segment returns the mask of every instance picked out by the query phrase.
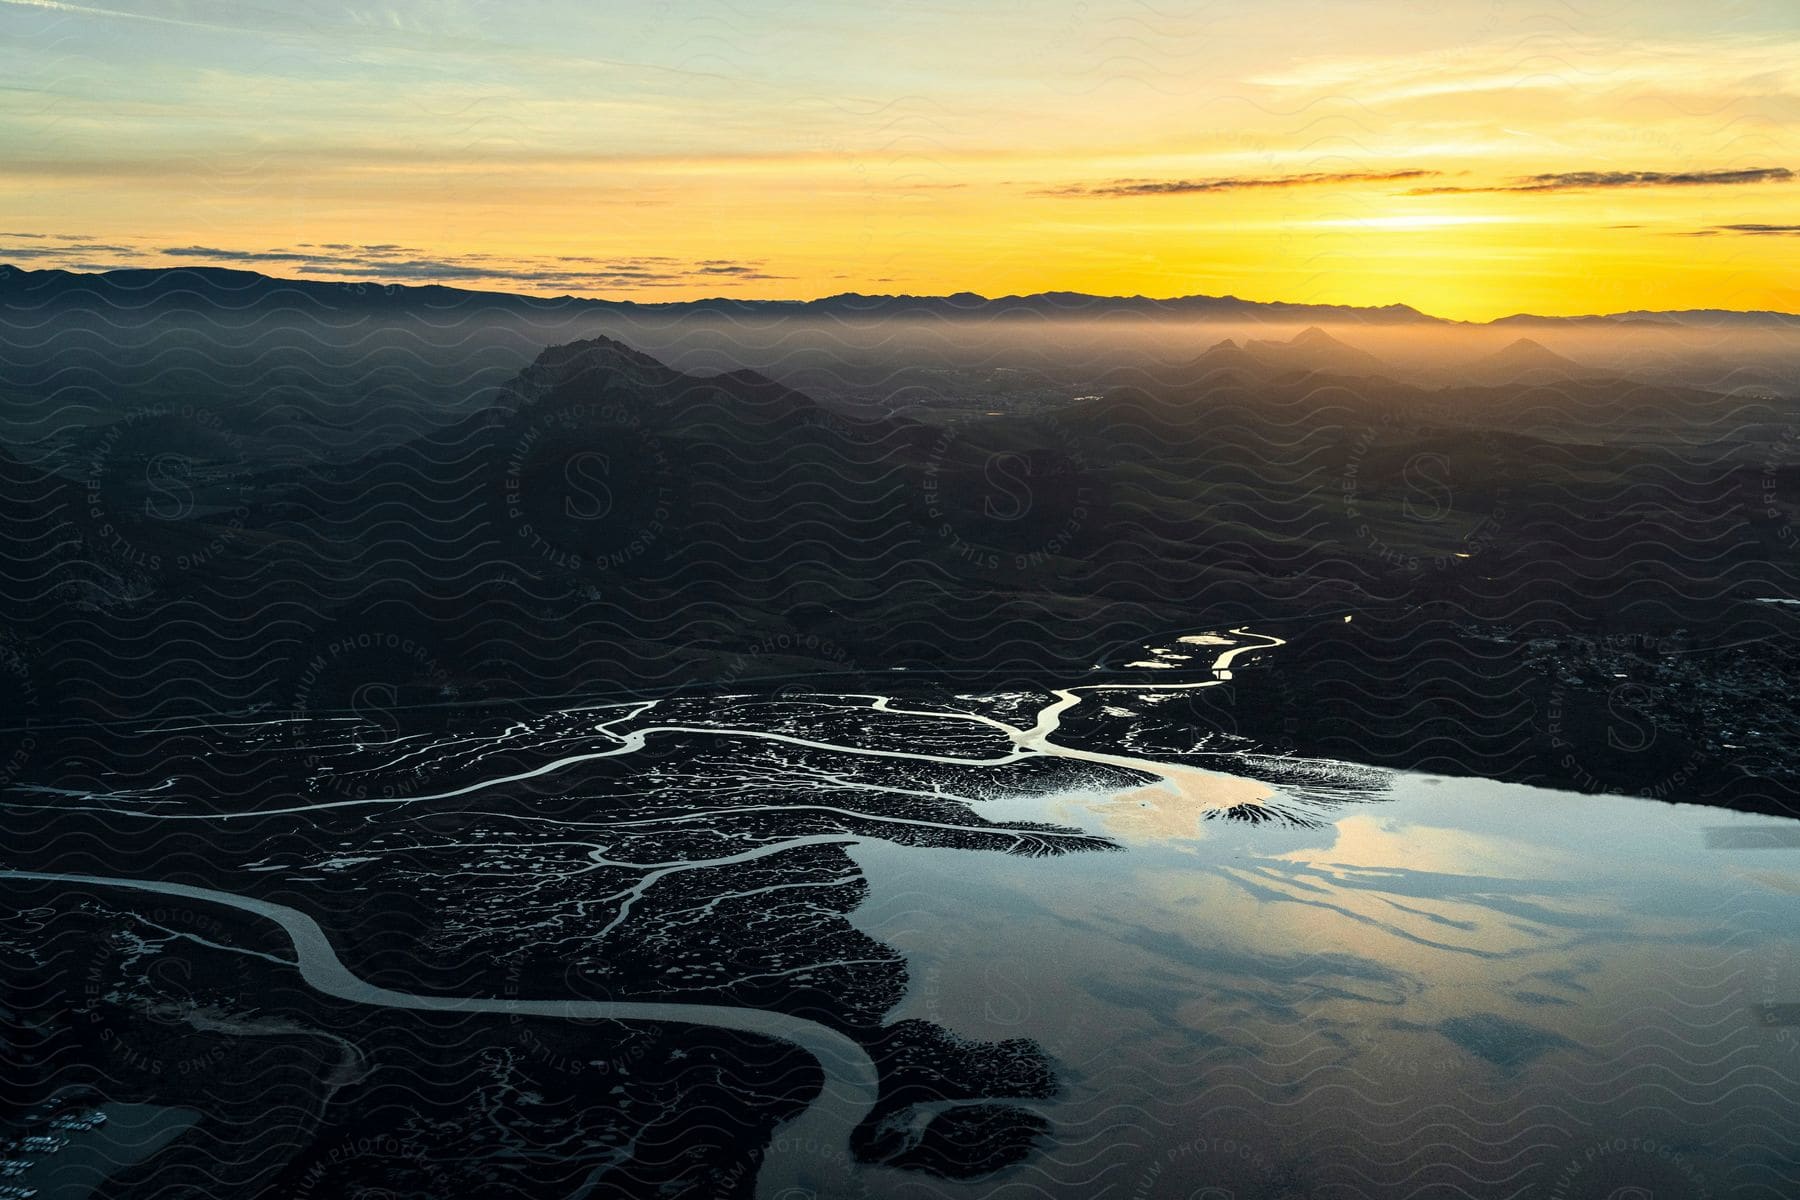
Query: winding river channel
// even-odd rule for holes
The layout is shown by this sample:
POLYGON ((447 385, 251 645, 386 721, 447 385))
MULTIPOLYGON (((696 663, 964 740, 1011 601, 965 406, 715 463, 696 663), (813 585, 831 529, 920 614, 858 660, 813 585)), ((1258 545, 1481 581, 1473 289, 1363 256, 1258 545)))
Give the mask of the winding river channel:
MULTIPOLYGON (((1771 1117, 1800 1098, 1800 1058, 1779 1019, 1800 991, 1800 880, 1786 826, 1718 810, 1391 772, 1342 805, 1297 800, 1278 784, 1156 758, 1154 742, 1085 750, 1056 740, 1066 721, 1102 702, 1111 720, 1130 723, 1176 693, 1220 686, 1243 657, 1280 648, 1283 638, 1237 629, 1188 635, 1104 682, 1053 689, 1027 706, 927 704, 885 694, 810 694, 803 703, 970 734, 911 744, 800 728, 655 720, 659 700, 569 709, 592 747, 562 746, 549 761, 407 796, 343 797, 239 811, 125 803, 117 796, 61 796, 56 806, 130 820, 227 822, 363 809, 420 809, 553 778, 582 765, 647 753, 658 738, 724 739, 843 761, 916 767, 898 782, 827 774, 832 787, 968 803, 984 824, 819 803, 819 796, 752 806, 765 815, 790 809, 936 834, 1088 839, 1125 853, 970 857, 965 849, 894 841, 869 832, 791 832, 703 860, 637 861, 596 844, 585 864, 646 870, 595 940, 604 940, 654 885, 807 848, 845 846, 870 888, 853 923, 904 956, 911 981, 892 1019, 921 1018, 974 1040, 1041 1042, 1068 1084, 1030 1105, 1056 1132, 1043 1154, 989 1179, 957 1181, 853 1163, 852 1135, 879 1105, 881 1078, 867 1048, 825 1023, 773 1009, 705 1003, 435 995, 375 985, 347 967, 317 920, 293 906, 189 884, 56 871, 0 870, 0 878, 154 894, 234 908, 280 925, 307 986, 342 1001, 402 1010, 704 1026, 771 1038, 804 1049, 825 1071, 824 1091, 776 1135, 756 1179, 758 1196, 1189 1197, 1203 1184, 1240 1198, 1383 1194, 1449 1188, 1472 1194, 1601 1195, 1673 1181, 1695 1195, 1784 1194, 1794 1140, 1771 1117), (956 796, 937 781, 1042 760, 1095 768, 1095 784, 956 796), (1214 819, 1265 804, 1305 820, 1214 819)), ((614 833, 651 820, 590 823, 614 833)), ((656 823, 710 818, 712 809, 656 823)))
MULTIPOLYGON (((867 1117, 877 1098, 878 1074, 866 1051, 853 1040, 817 1022, 761 1009, 699 1004, 434 996, 370 985, 343 965, 318 923, 299 909, 229 892, 164 881, 0 869, 0 879, 31 880, 147 892, 231 907, 277 923, 292 943, 296 967, 307 984, 322 994, 351 1002, 405 1010, 699 1025, 760 1035, 797 1045, 816 1059, 826 1075, 824 1091, 802 1116, 784 1126, 758 1177, 758 1196, 792 1196, 796 1187, 827 1195, 846 1187, 851 1132, 867 1117)), ((1216 654, 1209 678, 1176 683, 1096 684, 1057 689, 1029 726, 1012 724, 984 714, 907 710, 891 697, 866 695, 845 698, 871 701, 873 710, 901 715, 968 721, 1004 733, 1014 747, 1010 754, 976 759, 839 744, 765 731, 734 729, 733 736, 763 738, 814 750, 960 766, 994 766, 1034 756, 1056 757, 1142 772, 1173 791, 1192 790, 1197 778, 1216 785, 1223 777, 1137 757, 1101 753, 1060 745, 1053 739, 1065 714, 1093 693, 1192 690, 1220 685, 1237 656, 1285 644, 1283 639, 1239 629, 1229 639, 1195 634, 1193 642, 1231 642, 1216 654)), ((719 733, 707 726, 652 725, 631 730, 606 749, 564 756, 524 772, 403 799, 352 799, 242 813, 159 813, 156 819, 222 821, 387 803, 422 804, 464 796, 547 775, 596 759, 625 756, 642 751, 651 735, 719 733)), ((858 843, 866 839, 801 838, 750 852, 757 857, 804 842, 858 843)), ((595 727, 596 734, 654 707, 649 701, 595 727)))

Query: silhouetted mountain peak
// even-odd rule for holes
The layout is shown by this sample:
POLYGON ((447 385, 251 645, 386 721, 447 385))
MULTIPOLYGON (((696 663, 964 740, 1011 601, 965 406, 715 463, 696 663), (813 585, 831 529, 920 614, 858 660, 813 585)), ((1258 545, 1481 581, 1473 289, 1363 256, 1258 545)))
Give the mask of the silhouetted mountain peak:
POLYGON ((617 339, 602 335, 591 338, 549 346, 539 354, 534 365, 563 369, 582 369, 600 367, 669 370, 662 362, 617 339))
POLYGON ((1245 348, 1246 353, 1276 372, 1301 371, 1360 377, 1383 374, 1387 368, 1379 358, 1344 342, 1317 326, 1310 326, 1286 341, 1267 339, 1247 342, 1245 348))
POLYGON ((527 399, 536 399, 578 383, 587 389, 612 385, 627 389, 638 389, 666 384, 679 377, 679 373, 656 359, 618 340, 603 335, 547 347, 521 374, 514 386, 515 392, 527 399))
POLYGON ((1289 340, 1288 344, 1292 346, 1319 349, 1330 348, 1347 350, 1351 348, 1318 326, 1310 326, 1289 340))
POLYGON ((1534 339, 1521 337, 1495 352, 1480 358, 1469 364, 1465 371, 1474 377, 1510 381, 1529 375, 1564 378, 1593 373, 1593 369, 1556 353, 1534 339))
POLYGON ((1541 343, 1531 338, 1522 337, 1515 340, 1490 357, 1496 360, 1502 359, 1523 362, 1538 362, 1571 363, 1568 359, 1550 350, 1541 343))
POLYGON ((1211 346, 1198 357, 1193 364, 1195 368, 1209 372, 1232 371, 1256 377, 1267 373, 1267 364, 1231 338, 1227 338, 1211 346))
MULTIPOLYGON (((510 386, 520 408, 542 413, 569 436, 590 436, 602 429, 620 427, 672 437, 702 436, 731 443, 743 438, 758 443, 778 434, 794 438, 811 438, 823 432, 841 441, 841 416, 809 395, 753 370, 742 368, 707 376, 685 372, 614 338, 599 336, 547 348, 510 386)), ((866 431, 878 438, 888 425, 866 431)))

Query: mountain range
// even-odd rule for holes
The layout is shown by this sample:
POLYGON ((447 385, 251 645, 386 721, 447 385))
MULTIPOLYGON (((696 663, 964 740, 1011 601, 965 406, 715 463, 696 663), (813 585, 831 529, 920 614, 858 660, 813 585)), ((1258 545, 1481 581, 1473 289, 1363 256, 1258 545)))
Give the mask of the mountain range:
MULTIPOLYGON (((86 430, 67 455, 0 456, 8 520, 1 663, 39 721, 79 722, 273 710, 300 718, 362 707, 522 703, 532 697, 620 695, 787 679, 847 688, 876 673, 1001 689, 1113 669, 1150 637, 1244 624, 1299 630, 1278 679, 1244 678, 1230 713, 1195 718, 1342 758, 1577 785, 1519 705, 1545 689, 1569 712, 1605 712, 1607 676, 1592 675, 1590 629, 1634 629, 1683 650, 1668 662, 1699 675, 1667 695, 1692 709, 1727 670, 1706 646, 1755 647, 1732 694, 1762 696, 1768 729, 1797 728, 1778 677, 1799 661, 1766 598, 1796 591, 1800 475, 1758 456, 1781 417, 1759 401, 1589 374, 1527 342, 1496 355, 1493 371, 1562 372, 1537 381, 1428 387, 1389 378, 1371 356, 1318 329, 1288 339, 1222 343, 1179 365, 1111 371, 1085 394, 1024 411, 931 413, 829 403, 752 370, 684 371, 611 337, 551 345, 478 406, 338 459, 288 462, 250 435, 269 398, 233 389, 209 406, 163 401, 86 430)), ((1732 727, 1689 723, 1670 746, 1708 765, 1707 792, 1741 797, 1750 765, 1724 742, 1732 727)))
MULTIPOLYGON (((27 269, 0 263, 0 305, 17 309, 48 309, 104 305, 115 310, 245 312, 280 304, 325 312, 451 317, 477 313, 540 316, 557 313, 618 311, 644 313, 827 317, 842 320, 929 318, 946 320, 1151 318, 1260 323, 1348 323, 1391 326, 1483 324, 1445 320, 1400 303, 1374 307, 1257 301, 1230 296, 1191 295, 1167 298, 1103 296, 1065 290, 990 298, 968 291, 942 296, 839 294, 805 301, 716 298, 660 302, 560 296, 544 297, 445 286, 283 279, 235 268, 188 266, 122 269, 95 273, 27 269)), ((1580 327, 1648 326, 1747 329, 1800 329, 1800 315, 1776 312, 1693 309, 1565 317, 1516 314, 1487 324, 1580 327)))

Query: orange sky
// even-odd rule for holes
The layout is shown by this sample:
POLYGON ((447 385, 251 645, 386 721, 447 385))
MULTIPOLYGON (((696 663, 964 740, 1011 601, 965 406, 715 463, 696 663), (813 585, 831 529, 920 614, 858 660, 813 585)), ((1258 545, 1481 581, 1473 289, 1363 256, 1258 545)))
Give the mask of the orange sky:
POLYGON ((1049 289, 1413 306, 1452 318, 1686 307, 1800 308, 1800 9, 1792 3, 1637 3, 1590 16, 1559 3, 1295 3, 1147 7, 1096 0, 1011 0, 970 6, 656 3, 633 5, 416 3, 348 6, 0 0, 1 262, 81 268, 182 262, 244 265, 270 273, 658 299, 719 295, 802 298, 843 291, 998 294, 1049 289))

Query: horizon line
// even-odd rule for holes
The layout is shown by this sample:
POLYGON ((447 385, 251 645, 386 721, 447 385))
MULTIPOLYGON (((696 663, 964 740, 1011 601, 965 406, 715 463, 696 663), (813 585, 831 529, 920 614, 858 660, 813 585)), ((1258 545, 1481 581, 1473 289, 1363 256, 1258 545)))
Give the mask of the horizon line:
POLYGON ((1187 301, 1216 301, 1266 308, 1336 309, 1354 313, 1384 313, 1404 310, 1429 323, 1478 327, 1521 318, 1551 321, 1618 320, 1636 317, 1706 313, 1748 317, 1764 316, 1800 322, 1800 313, 1769 309, 1741 309, 1706 307, 1556 314, 1519 311, 1481 320, 1459 319, 1432 314, 1400 300, 1383 305, 1360 305, 1323 301, 1257 300, 1236 295, 1196 292, 1164 297, 1094 293, 1058 288, 993 296, 971 290, 937 293, 843 291, 799 299, 713 295, 674 300, 649 300, 567 292, 550 294, 466 285, 436 280, 400 280, 279 276, 243 266, 209 263, 167 263, 85 270, 54 266, 34 268, 0 260, 0 273, 31 275, 55 274, 91 278, 130 273, 220 272, 253 277, 278 283, 413 290, 436 288, 467 294, 546 302, 571 301, 646 308, 670 308, 706 304, 728 304, 806 306, 841 299, 949 301, 965 298, 984 304, 1067 296, 1088 300, 1171 304, 1187 301))

